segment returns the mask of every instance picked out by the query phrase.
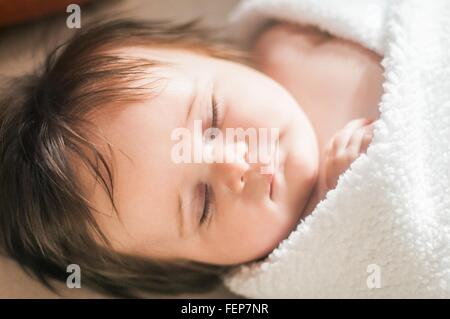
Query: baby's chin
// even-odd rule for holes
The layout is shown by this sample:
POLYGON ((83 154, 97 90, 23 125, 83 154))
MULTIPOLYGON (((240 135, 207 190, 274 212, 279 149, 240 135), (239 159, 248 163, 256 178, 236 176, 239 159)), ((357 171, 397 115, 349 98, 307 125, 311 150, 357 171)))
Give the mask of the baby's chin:
POLYGON ((283 223, 278 224, 277 230, 271 237, 270 241, 266 242, 265 248, 261 250, 258 258, 254 258, 253 261, 261 261, 268 257, 278 246, 292 234, 292 232, 296 230, 299 223, 301 217, 301 213, 298 209, 294 211, 287 211, 283 213, 285 213, 285 217, 288 216, 283 223))

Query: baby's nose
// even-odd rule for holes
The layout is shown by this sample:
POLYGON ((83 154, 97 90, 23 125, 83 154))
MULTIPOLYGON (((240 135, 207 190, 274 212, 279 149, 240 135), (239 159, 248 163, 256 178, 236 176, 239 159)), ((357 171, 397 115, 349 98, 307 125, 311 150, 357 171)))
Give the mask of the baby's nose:
POLYGON ((250 169, 250 165, 247 162, 247 151, 248 151, 246 143, 241 142, 225 145, 221 151, 222 158, 216 158, 213 165, 216 175, 220 182, 224 184, 229 190, 235 193, 240 193, 245 185, 245 174, 250 169))

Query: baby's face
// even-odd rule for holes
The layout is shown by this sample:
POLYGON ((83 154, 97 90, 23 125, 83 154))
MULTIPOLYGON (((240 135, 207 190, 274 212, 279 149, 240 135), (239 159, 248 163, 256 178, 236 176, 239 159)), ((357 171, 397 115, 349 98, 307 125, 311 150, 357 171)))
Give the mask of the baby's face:
POLYGON ((142 103, 126 105, 119 109, 108 109, 93 118, 113 146, 115 158, 112 164, 115 176, 114 186, 118 217, 111 213, 111 206, 100 186, 91 180, 89 186, 96 185, 89 198, 101 213, 95 215, 100 226, 118 251, 150 257, 179 258, 224 265, 237 264, 257 259, 270 253, 296 226, 316 183, 318 167, 318 149, 312 126, 294 99, 278 84, 264 75, 244 65, 182 50, 157 48, 128 48, 124 54, 168 61, 176 64, 151 71, 165 78, 158 95, 142 103), (219 148, 224 144, 194 134, 195 120, 201 120, 202 131, 216 124, 226 138, 225 128, 260 129, 278 129, 278 161, 272 175, 261 169, 268 162, 250 162, 248 153, 231 143, 226 143, 226 155, 236 160, 200 162, 179 162, 174 156, 174 147, 181 142, 172 138, 178 128, 187 128, 191 133, 192 145, 207 145, 219 148))

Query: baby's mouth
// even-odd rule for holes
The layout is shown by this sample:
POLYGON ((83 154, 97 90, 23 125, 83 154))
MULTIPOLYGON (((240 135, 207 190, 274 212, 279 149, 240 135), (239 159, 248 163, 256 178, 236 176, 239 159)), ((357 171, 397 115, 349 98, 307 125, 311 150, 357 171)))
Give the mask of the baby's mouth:
POLYGON ((279 143, 272 151, 269 160, 259 167, 259 172, 262 176, 264 180, 266 191, 267 196, 269 197, 271 201, 275 201, 277 196, 279 178, 282 177, 277 175, 281 174, 282 168, 280 166, 282 162, 284 165, 284 160, 285 156, 280 152, 279 143))
POLYGON ((275 175, 273 174, 267 174, 266 177, 268 181, 268 194, 271 200, 273 200, 273 196, 274 182, 275 175))
POLYGON ((266 192, 269 197, 273 202, 274 198, 274 193, 276 186, 276 177, 277 171, 273 164, 268 167, 262 167, 260 172, 264 179, 264 183, 266 184, 266 192))
POLYGON ((273 201, 274 199, 274 192, 276 185, 276 174, 273 174, 271 179, 270 186, 270 190, 269 195, 271 200, 273 201))

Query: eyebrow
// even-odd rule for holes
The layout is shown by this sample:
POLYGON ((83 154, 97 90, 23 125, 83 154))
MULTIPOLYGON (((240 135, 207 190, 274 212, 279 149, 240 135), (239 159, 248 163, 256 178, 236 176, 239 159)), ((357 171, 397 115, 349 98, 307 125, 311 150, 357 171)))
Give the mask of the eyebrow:
MULTIPOLYGON (((178 200, 177 209, 177 217, 178 229, 179 237, 182 238, 184 237, 185 219, 186 213, 185 209, 185 205, 183 205, 183 202, 180 193, 180 191, 178 191, 178 197, 177 195, 178 200)), ((190 117, 195 104, 197 94, 198 90, 198 84, 197 77, 194 81, 194 85, 193 87, 191 96, 188 103, 186 115, 185 120, 185 127, 189 126, 188 125, 188 121, 190 117)))

